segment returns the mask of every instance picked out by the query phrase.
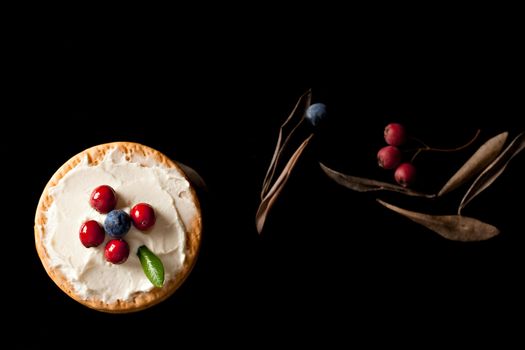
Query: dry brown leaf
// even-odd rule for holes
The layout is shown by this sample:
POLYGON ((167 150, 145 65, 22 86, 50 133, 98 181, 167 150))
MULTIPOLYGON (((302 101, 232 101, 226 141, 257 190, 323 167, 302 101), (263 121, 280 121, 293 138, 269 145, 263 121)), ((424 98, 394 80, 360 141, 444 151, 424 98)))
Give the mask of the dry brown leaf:
POLYGON ((435 195, 422 193, 400 186, 389 183, 377 181, 372 179, 356 177, 344 174, 331 169, 323 164, 319 163, 323 171, 333 180, 337 183, 345 187, 358 192, 381 191, 392 191, 402 193, 411 196, 431 198, 435 197, 435 195))
POLYGON ((280 175, 277 179, 274 184, 265 197, 262 201, 257 211, 256 216, 256 224, 257 230, 259 234, 261 233, 269 211, 273 205, 287 182, 292 170, 295 166, 297 161, 314 135, 315 134, 311 134, 298 148, 291 157, 280 175))
POLYGON ((498 228, 474 218, 457 215, 432 215, 406 210, 377 199, 380 204, 393 211, 415 222, 424 226, 445 238, 450 240, 468 242, 486 240, 495 236, 500 232, 498 228))
POLYGON ((525 148, 525 133, 522 133, 518 135, 500 155, 479 175, 466 193, 462 200, 458 209, 458 214, 460 214, 462 209, 474 198, 491 185, 503 172, 506 168, 509 162, 519 153, 525 148))
POLYGON ((458 187, 472 179, 472 178, 478 174, 500 154, 508 135, 508 132, 504 132, 490 139, 481 146, 447 182, 439 192, 438 197, 452 191, 458 187))
POLYGON ((278 138, 272 159, 264 179, 261 194, 261 201, 266 196, 269 189, 282 153, 295 131, 304 119, 304 114, 311 102, 312 92, 308 89, 298 100, 294 108, 288 117, 280 127, 278 138), (282 140, 285 127, 294 119, 299 119, 299 120, 290 132, 283 143, 282 140))

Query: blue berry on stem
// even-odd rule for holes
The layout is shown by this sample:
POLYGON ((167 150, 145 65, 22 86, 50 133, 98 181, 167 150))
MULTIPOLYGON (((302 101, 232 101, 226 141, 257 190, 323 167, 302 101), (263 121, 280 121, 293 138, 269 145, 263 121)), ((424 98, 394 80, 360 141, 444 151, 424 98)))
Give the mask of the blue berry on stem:
POLYGON ((129 231, 131 224, 131 218, 127 213, 122 210, 114 210, 109 212, 106 218, 104 223, 104 227, 106 231, 110 236, 114 238, 118 238, 122 237, 129 231))
POLYGON ((327 115, 327 109, 325 104, 321 103, 316 103, 309 106, 306 112, 306 119, 310 121, 310 122, 314 127, 318 125, 327 115))

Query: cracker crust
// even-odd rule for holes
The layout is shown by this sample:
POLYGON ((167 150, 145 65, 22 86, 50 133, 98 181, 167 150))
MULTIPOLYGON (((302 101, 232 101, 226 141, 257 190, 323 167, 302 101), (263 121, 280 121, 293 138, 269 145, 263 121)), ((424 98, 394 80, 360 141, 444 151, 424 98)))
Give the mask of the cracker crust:
POLYGON ((112 303, 106 303, 100 300, 92 299, 83 299, 76 294, 72 285, 59 270, 50 266, 50 259, 42 241, 45 235, 46 213, 53 201, 49 191, 54 186, 87 155, 89 164, 94 165, 98 164, 110 150, 117 148, 126 155, 126 159, 131 159, 133 155, 153 159, 157 164, 170 168, 175 168, 185 176, 183 172, 177 164, 160 152, 147 146, 131 142, 113 142, 92 147, 81 152, 70 159, 59 168, 51 178, 44 189, 38 204, 35 217, 35 242, 37 252, 47 273, 60 289, 80 303, 93 309, 110 313, 123 313, 139 311, 159 303, 173 294, 188 276, 196 261, 200 246, 202 230, 202 220, 199 201, 194 189, 190 186, 190 195, 197 208, 197 213, 190 223, 186 225, 186 257, 182 268, 176 276, 160 288, 154 287, 151 291, 136 293, 127 301, 118 300, 112 303))

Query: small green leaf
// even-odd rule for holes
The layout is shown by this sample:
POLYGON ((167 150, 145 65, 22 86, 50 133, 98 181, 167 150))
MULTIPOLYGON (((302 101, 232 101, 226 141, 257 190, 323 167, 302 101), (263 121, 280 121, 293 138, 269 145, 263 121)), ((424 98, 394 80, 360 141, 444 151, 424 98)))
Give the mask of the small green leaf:
POLYGON ((157 287, 162 287, 164 280, 164 267, 161 260, 152 252, 144 245, 138 248, 137 254, 138 256, 145 274, 152 284, 157 287))

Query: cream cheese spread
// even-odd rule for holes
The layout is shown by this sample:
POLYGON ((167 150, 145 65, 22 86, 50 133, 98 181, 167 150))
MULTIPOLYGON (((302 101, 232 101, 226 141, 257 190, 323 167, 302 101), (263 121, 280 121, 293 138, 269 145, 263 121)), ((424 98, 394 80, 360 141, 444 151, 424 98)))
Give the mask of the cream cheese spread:
POLYGON ((165 283, 174 278, 182 268, 185 258, 186 226, 197 209, 190 193, 190 185, 179 169, 160 166, 151 160, 138 157, 128 160, 122 152, 115 148, 107 153, 103 160, 95 165, 89 164, 87 156, 75 167, 68 172, 50 191, 53 201, 48 210, 43 243, 49 257, 50 266, 58 269, 70 282, 78 296, 85 299, 95 298, 110 303, 120 300, 129 300, 136 292, 148 292, 153 286, 144 273, 136 252, 140 246, 145 245, 162 260, 165 270, 165 283), (84 221, 95 220, 103 225, 106 214, 100 214, 89 205, 90 193, 99 185, 109 185, 115 190, 118 200, 116 208, 128 212, 132 206, 141 202, 148 203, 154 208, 157 220, 154 226, 146 233, 141 232, 132 225, 130 231, 123 237, 130 245, 130 254, 127 261, 119 265, 111 264, 104 259, 104 247, 110 238, 107 234, 104 243, 97 247, 85 248, 79 238, 79 229, 84 221))

